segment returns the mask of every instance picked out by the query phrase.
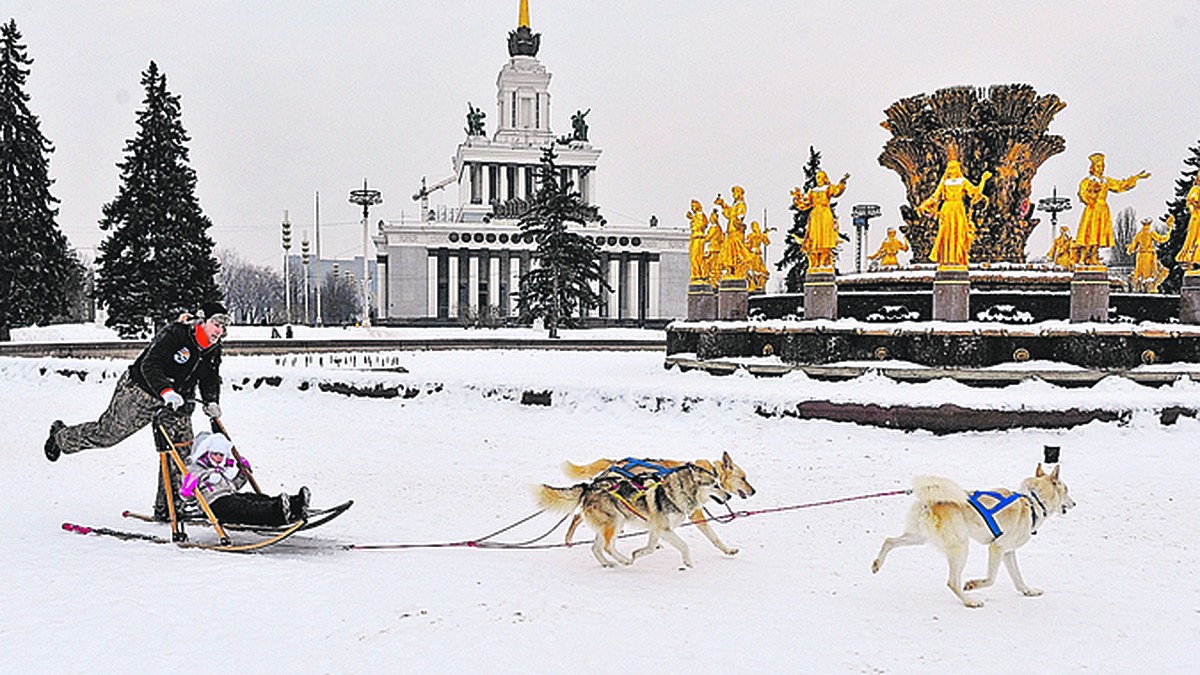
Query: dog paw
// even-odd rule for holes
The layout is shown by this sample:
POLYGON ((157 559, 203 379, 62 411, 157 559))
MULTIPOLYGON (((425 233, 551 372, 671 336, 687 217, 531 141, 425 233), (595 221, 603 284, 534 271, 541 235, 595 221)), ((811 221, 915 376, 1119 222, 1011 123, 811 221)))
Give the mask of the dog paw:
POLYGON ((730 548, 723 551, 726 555, 733 556, 738 554, 740 549, 736 548, 730 548))
POLYGON ((972 599, 968 599, 963 601, 965 606, 969 608, 981 608, 984 606, 984 602, 979 600, 972 599))
POLYGON ((986 587, 988 585, 984 579, 976 579, 972 580, 968 580, 963 587, 965 591, 969 591, 978 589, 986 587))
POLYGON ((1022 590, 1023 595, 1027 597, 1034 597, 1041 596, 1044 592, 1040 589, 1030 587, 1022 590))
POLYGON ((878 573, 881 568, 883 564, 881 560, 877 559, 872 562, 871 569, 872 573, 878 573))

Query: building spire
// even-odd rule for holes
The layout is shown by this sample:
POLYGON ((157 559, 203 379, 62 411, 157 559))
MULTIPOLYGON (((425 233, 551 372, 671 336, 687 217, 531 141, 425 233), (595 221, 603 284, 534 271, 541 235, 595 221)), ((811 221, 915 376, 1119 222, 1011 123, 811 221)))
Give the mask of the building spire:
POLYGON ((513 57, 522 56, 536 57, 540 44, 540 34, 534 34, 530 28, 528 0, 520 0, 518 27, 509 33, 508 44, 509 55, 513 57))

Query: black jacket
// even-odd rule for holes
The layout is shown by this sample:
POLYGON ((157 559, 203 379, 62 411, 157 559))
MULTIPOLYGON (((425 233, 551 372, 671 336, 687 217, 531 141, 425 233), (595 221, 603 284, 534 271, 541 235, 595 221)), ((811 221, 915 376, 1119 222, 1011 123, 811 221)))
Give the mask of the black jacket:
POLYGON ((130 374, 134 383, 157 398, 167 389, 173 389, 186 400, 194 398, 195 388, 199 385, 202 400, 206 403, 219 401, 221 379, 219 373, 222 349, 220 341, 206 349, 201 348, 196 337, 197 325, 190 323, 172 323, 158 333, 147 348, 141 353, 130 367, 130 374))

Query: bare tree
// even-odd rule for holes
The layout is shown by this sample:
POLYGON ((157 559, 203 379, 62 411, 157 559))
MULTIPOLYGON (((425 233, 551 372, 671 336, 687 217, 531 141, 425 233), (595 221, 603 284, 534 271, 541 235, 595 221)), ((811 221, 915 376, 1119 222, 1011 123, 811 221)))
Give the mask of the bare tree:
POLYGON ((1126 249, 1136 234, 1138 229, 1136 210, 1132 207, 1125 207, 1119 212, 1114 220, 1114 244, 1110 252, 1109 265, 1113 267, 1133 269, 1135 261, 1134 254, 1128 253, 1126 249))
POLYGON ((221 267, 216 281, 224 296, 226 306, 236 322, 249 324, 275 322, 283 318, 284 286, 281 274, 270 267, 251 264, 242 259, 236 252, 228 249, 219 249, 216 254, 221 267))
POLYGON ((360 302, 356 283, 345 275, 335 271, 326 275, 322 288, 323 300, 322 314, 324 325, 352 325, 360 312, 360 302))

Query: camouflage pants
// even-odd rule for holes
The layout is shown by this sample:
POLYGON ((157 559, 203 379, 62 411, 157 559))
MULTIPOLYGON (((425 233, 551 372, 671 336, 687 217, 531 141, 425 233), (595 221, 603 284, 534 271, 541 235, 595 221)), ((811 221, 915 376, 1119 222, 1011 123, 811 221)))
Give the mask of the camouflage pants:
MULTIPOLYGON (((166 429, 184 462, 190 455, 193 432, 190 418, 193 406, 190 402, 178 411, 165 407, 161 399, 146 392, 134 384, 127 370, 119 380, 107 408, 96 421, 65 427, 56 434, 56 441, 65 455, 92 448, 106 448, 115 445, 155 421, 153 430, 156 450, 166 451, 166 442, 158 428, 158 422, 166 429)), ((155 505, 155 513, 160 516, 167 513, 166 499, 161 477, 161 470, 155 461, 155 472, 158 489, 155 505)), ((180 477, 177 467, 171 461, 170 472, 173 493, 177 494, 180 477)))

